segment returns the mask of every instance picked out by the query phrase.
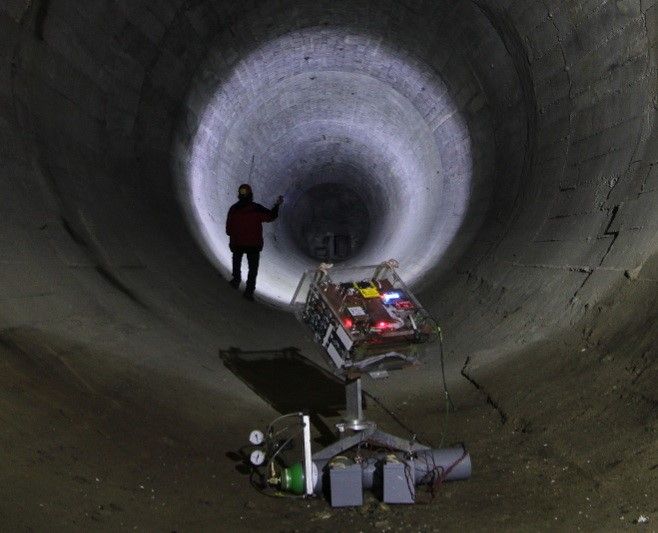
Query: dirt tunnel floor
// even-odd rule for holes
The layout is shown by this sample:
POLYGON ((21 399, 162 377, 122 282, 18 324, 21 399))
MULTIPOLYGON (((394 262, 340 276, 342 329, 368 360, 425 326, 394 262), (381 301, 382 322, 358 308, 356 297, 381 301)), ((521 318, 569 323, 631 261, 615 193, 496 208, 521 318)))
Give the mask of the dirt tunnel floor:
MULTIPOLYGON (((598 309, 597 328, 584 330, 581 342, 556 342, 531 347, 512 361, 483 373, 474 365, 463 370, 481 389, 477 389, 464 378, 452 393, 457 409, 448 416, 447 443, 465 441, 473 457, 473 476, 469 481, 445 484, 433 499, 423 491, 416 506, 386 506, 369 496, 362 508, 333 510, 325 501, 271 498, 260 495, 251 486, 237 455, 251 428, 265 425, 276 413, 270 408, 238 411, 233 423, 223 423, 227 401, 207 391, 194 391, 178 378, 148 374, 128 366, 82 375, 72 363, 77 355, 70 352, 66 360, 35 348, 35 339, 25 332, 6 333, 1 344, 0 407, 2 470, 0 476, 0 529, 10 531, 80 530, 219 531, 257 530, 284 531, 605 530, 635 529, 654 532, 658 526, 658 412, 655 307, 646 309, 651 320, 628 329, 623 337, 606 337, 605 312, 615 317, 619 303, 598 309), (647 523, 637 524, 640 515, 650 518, 647 523)), ((393 410, 423 437, 438 443, 444 420, 441 408, 441 390, 437 380, 437 393, 432 398, 408 395, 393 410)), ((367 412, 387 430, 401 435, 405 432, 372 403, 367 412)))

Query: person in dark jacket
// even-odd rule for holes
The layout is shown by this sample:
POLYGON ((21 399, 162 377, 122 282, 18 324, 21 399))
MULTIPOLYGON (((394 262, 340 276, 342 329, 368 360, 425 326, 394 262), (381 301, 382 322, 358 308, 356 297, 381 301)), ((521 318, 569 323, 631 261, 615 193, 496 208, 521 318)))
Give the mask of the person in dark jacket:
POLYGON ((281 195, 271 210, 253 201, 253 193, 249 184, 241 184, 238 190, 238 202, 232 205, 228 212, 226 223, 226 232, 230 239, 229 247, 232 253, 232 279, 230 283, 233 288, 238 289, 241 282, 241 268, 243 255, 247 255, 248 267, 248 275, 244 297, 252 302, 255 289, 258 271, 260 254, 263 248, 263 240, 262 223, 267 222, 273 222, 278 216, 279 208, 284 199, 281 195))

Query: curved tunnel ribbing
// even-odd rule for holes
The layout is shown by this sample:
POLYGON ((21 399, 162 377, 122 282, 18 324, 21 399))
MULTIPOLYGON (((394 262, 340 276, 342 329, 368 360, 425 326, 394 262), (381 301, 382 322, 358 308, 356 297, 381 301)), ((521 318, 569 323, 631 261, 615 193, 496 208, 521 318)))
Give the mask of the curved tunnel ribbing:
MULTIPOLYGON (((353 260, 370 262, 397 255, 410 282, 420 281, 440 318, 455 317, 456 323, 478 317, 463 330, 471 331, 521 307, 518 323, 506 323, 502 338, 509 340, 539 316, 543 327, 564 327, 563 318, 577 316, 626 272, 638 268, 655 250, 655 210, 647 209, 653 197, 653 103, 651 35, 640 31, 627 47, 616 46, 651 16, 635 5, 589 11, 581 6, 546 11, 505 9, 492 4, 435 2, 411 11, 389 1, 373 12, 365 9, 367 2, 351 2, 350 6, 292 3, 294 16, 279 18, 280 8, 267 4, 231 6, 209 3, 156 14, 142 7, 124 13, 125 41, 116 48, 112 29, 94 39, 64 21, 91 20, 100 13, 53 2, 45 26, 45 45, 21 44, 14 48, 13 89, 24 125, 34 133, 27 152, 36 159, 70 229, 90 245, 103 263, 139 263, 167 274, 170 264, 156 255, 177 248, 152 235, 175 232, 193 248, 176 201, 182 198, 200 245, 226 276, 228 261, 222 224, 236 186, 251 174, 265 204, 284 192, 294 199, 312 180, 340 182, 341 164, 356 170, 353 183, 367 203, 373 229, 353 260), (41 83, 40 67, 28 58, 45 52, 52 57, 51 81, 41 83), (142 229, 139 237, 115 222, 117 216, 142 229), (475 278, 489 291, 486 299, 470 287, 475 278), (611 33, 587 32, 604 20, 611 33), (138 239, 149 241, 155 255, 150 257, 138 239), (610 85, 622 75, 625 81, 618 89, 610 85), (639 209, 645 216, 640 225, 633 218, 639 209), (596 46, 605 46, 609 53, 595 54, 596 46)), ((313 263, 284 223, 270 229, 260 288, 265 298, 285 304, 300 271, 313 263)), ((12 14, 25 23, 31 12, 12 14)))
MULTIPOLYGON (((466 360, 492 370, 535 341, 583 338, 584 323, 605 324, 611 337, 639 316, 630 307, 611 320, 605 317, 606 297, 628 291, 630 281, 645 284, 647 301, 656 293, 658 237, 658 158, 656 61, 658 4, 650 0, 539 2, 496 0, 451 1, 351 0, 146 1, 84 2, 34 0, 0 4, 0 152, 2 160, 0 337, 35 329, 101 348, 120 358, 195 380, 217 391, 217 382, 200 368, 209 347, 247 345, 255 349, 298 344, 301 333, 286 307, 302 271, 324 261, 360 264, 398 258, 402 275, 449 334, 448 363, 452 381, 466 360), (223 222, 242 182, 252 183, 257 201, 269 207, 280 193, 285 197, 280 219, 267 227, 257 296, 264 305, 249 308, 227 284, 231 260, 223 222)), ((232 377, 222 374, 222 394, 253 406, 258 402, 232 377)), ((423 391, 422 376, 411 379, 423 391)))

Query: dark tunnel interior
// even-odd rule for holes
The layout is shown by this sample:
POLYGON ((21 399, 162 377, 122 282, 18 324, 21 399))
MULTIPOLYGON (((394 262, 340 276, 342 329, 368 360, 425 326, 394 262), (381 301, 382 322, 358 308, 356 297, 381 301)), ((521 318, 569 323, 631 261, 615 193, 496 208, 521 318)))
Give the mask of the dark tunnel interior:
MULTIPOLYGON (((10 466, 0 477, 0 522, 12 530, 88 529, 252 530, 275 519, 277 530, 606 529, 658 524, 658 453, 658 141, 658 4, 651 0, 1 0, 0 5, 0 216, 0 391, 1 452, 10 466), (284 409, 313 409, 315 430, 325 433, 338 416, 332 380, 321 352, 290 312, 288 304, 303 272, 325 262, 349 266, 376 264, 392 258, 400 262, 399 273, 441 325, 445 335, 447 381, 457 408, 444 420, 438 357, 430 357, 420 370, 365 384, 390 410, 428 438, 468 442, 474 461, 473 479, 444 488, 429 505, 390 509, 372 503, 366 512, 338 512, 321 503, 262 499, 232 461, 252 427, 263 426, 284 409), (268 207, 283 195, 280 219, 267 226, 254 305, 228 286, 231 258, 224 226, 227 212, 243 182, 253 185, 255 200, 268 207)), ((395 424, 375 402, 366 407, 382 425, 395 424)))

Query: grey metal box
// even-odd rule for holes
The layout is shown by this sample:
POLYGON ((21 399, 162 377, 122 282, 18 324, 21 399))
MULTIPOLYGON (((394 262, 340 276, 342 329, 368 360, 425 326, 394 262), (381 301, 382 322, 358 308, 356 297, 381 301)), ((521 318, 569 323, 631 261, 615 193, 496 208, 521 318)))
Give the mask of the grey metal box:
POLYGON ((399 462, 388 462, 383 465, 383 500, 385 503, 398 504, 413 504, 415 500, 414 469, 412 460, 405 463, 399 462))
POLYGON ((363 503, 363 492, 362 469, 360 465, 356 464, 345 467, 342 466, 331 468, 330 473, 330 489, 331 503, 332 507, 361 506, 363 503))

